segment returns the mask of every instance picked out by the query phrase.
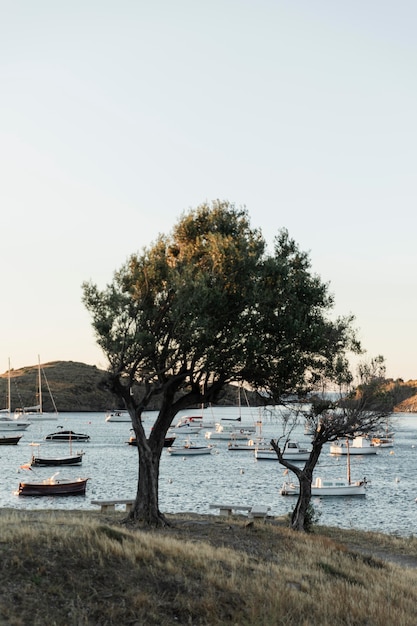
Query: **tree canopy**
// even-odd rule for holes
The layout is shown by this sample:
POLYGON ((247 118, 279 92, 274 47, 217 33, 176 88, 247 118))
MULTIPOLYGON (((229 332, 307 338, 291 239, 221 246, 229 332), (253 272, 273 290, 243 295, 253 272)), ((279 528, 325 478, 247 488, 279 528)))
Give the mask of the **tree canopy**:
POLYGON ((322 376, 337 378, 344 376, 346 353, 361 350, 353 328, 353 316, 331 318, 334 301, 327 286, 311 269, 310 260, 284 229, 276 235, 272 252, 268 251, 260 230, 251 227, 247 211, 227 202, 216 201, 185 213, 178 221, 169 235, 160 235, 154 244, 129 258, 104 290, 89 282, 83 285, 83 300, 91 315, 95 335, 109 362, 109 386, 128 408, 138 441, 139 465, 138 499, 131 516, 154 523, 163 519, 158 509, 157 477, 164 436, 178 410, 198 403, 215 401, 227 382, 244 383, 268 395, 270 401, 278 403, 285 394, 310 390, 322 376), (160 409, 152 431, 145 434, 140 416, 155 396, 160 399, 160 409))

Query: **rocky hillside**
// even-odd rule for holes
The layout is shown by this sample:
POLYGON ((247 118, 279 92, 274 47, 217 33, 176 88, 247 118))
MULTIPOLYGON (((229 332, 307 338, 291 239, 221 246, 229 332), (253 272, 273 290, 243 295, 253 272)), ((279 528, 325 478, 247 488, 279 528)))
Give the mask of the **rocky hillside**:
MULTIPOLYGON (((117 407, 117 400, 108 392, 100 388, 100 384, 106 372, 93 366, 82 363, 69 361, 57 361, 41 365, 43 411, 54 411, 53 400, 59 412, 76 411, 105 411, 117 407)), ((37 394, 38 390, 38 366, 34 365, 16 370, 11 370, 11 405, 12 411, 20 407, 38 404, 37 394)), ((417 381, 409 381, 405 383, 400 381, 388 381, 386 391, 390 397, 395 411, 404 412, 417 412, 417 381)), ((7 408, 8 371, 0 375, 0 408, 7 408)), ((234 405, 238 403, 237 391, 235 386, 228 386, 219 403, 225 405, 234 405)), ((242 404, 255 406, 259 404, 256 394, 247 393, 241 400, 242 404)), ((157 408, 156 404, 148 408, 153 409, 157 408)))

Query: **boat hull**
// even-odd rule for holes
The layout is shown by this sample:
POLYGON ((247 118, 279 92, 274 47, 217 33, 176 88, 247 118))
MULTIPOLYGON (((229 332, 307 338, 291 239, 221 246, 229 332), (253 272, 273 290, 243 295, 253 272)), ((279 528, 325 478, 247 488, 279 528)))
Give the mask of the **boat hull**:
POLYGON ((373 455, 377 454, 377 447, 371 446, 362 448, 358 448, 350 447, 347 450, 347 446, 335 445, 330 445, 330 454, 339 455, 373 455))
POLYGON ((108 422, 123 422, 130 423, 131 421, 130 414, 127 412, 129 411, 121 410, 120 411, 116 411, 109 413, 106 414, 105 421, 108 422))
POLYGON ((30 422, 17 419, 7 418, 0 418, 0 431, 21 431, 25 430, 30 426, 30 422))
POLYGON ((167 449, 169 454, 172 455, 183 456, 187 456, 206 455, 211 454, 213 448, 209 447, 168 447, 167 449))
MULTIPOLYGON (((329 484, 323 483, 322 486, 316 486, 312 485, 311 494, 314 497, 329 497, 352 496, 362 496, 366 495, 366 487, 365 482, 358 481, 358 482, 350 484, 344 483, 337 483, 329 484)), ((299 494, 299 486, 292 483, 284 483, 279 494, 287 496, 293 495, 298 496, 299 494)))
POLYGON ((82 441, 86 442, 90 440, 90 436, 85 434, 77 433, 70 431, 61 431, 59 432, 50 434, 45 436, 46 441, 64 442, 77 441, 82 441))
MULTIPOLYGON (((171 436, 173 437, 167 437, 165 438, 163 447, 167 448, 168 447, 172 446, 175 442, 176 436, 171 436)), ((129 445, 138 447, 137 446, 137 441, 136 437, 132 436, 127 442, 129 445)))
POLYGON ((82 462, 83 453, 80 454, 67 456, 65 457, 46 457, 32 456, 31 465, 41 467, 41 466, 46 467, 69 465, 80 465, 82 462))
MULTIPOLYGON (((277 461, 278 459, 276 452, 273 450, 261 450, 257 449, 259 450, 255 450, 255 456, 257 460, 268 460, 277 461)), ((294 461, 298 461, 303 462, 309 459, 310 455, 309 451, 305 453, 301 452, 299 453, 293 452, 295 453, 283 453, 283 460, 294 461)))
POLYGON ((0 445, 17 445, 22 437, 24 435, 18 435, 14 436, 0 436, 0 445))
POLYGON ((23 496, 64 496, 85 495, 88 478, 84 479, 78 479, 74 481, 64 480, 63 479, 50 481, 48 480, 37 483, 33 482, 19 482, 18 495, 23 496))

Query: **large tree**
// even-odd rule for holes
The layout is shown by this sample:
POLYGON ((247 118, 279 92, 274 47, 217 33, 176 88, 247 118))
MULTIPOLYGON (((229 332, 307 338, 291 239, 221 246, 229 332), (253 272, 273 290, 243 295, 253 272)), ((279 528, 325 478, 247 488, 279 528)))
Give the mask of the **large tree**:
POLYGON ((266 390, 275 402, 288 393, 306 389, 325 372, 333 372, 337 361, 350 350, 360 350, 352 327, 353 317, 331 319, 333 300, 326 285, 311 271, 309 258, 283 230, 276 235, 273 253, 268 253, 261 231, 251 228, 247 211, 217 200, 210 205, 204 204, 182 216, 169 235, 161 235, 151 247, 131 256, 103 291, 91 283, 83 283, 83 300, 90 313, 97 340, 109 361, 108 386, 124 403, 130 414, 138 444, 139 474, 136 502, 130 517, 154 525, 167 523, 158 506, 159 463, 166 433, 178 411, 198 403, 214 402, 227 384, 232 382, 247 383, 257 390, 266 390), (141 419, 142 413, 156 397, 160 408, 151 432, 146 434, 141 419))
POLYGON ((325 444, 343 438, 352 438, 359 435, 370 435, 384 423, 393 410, 392 397, 386 392, 385 361, 381 355, 368 361, 364 361, 358 365, 358 375, 356 379, 350 374, 348 363, 343 361, 336 367, 337 375, 332 377, 332 383, 337 380, 339 388, 338 393, 327 393, 322 390, 311 397, 310 407, 304 415, 309 432, 312 433, 311 452, 303 467, 298 466, 283 458, 283 449, 299 419, 295 413, 284 426, 284 434, 280 441, 271 440, 271 444, 274 449, 281 464, 294 473, 299 483, 299 495, 291 516, 291 528, 298 531, 309 530, 311 519, 310 501, 313 473, 325 444), (356 384, 351 386, 355 379, 356 384))

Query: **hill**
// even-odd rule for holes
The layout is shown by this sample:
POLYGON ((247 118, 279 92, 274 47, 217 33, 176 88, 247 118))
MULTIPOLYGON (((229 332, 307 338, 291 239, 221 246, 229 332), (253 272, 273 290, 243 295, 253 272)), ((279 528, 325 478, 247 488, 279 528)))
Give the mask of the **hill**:
MULTIPOLYGON (((59 412, 83 412, 104 411, 118 407, 117 400, 111 393, 101 388, 100 384, 105 376, 106 372, 94 366, 72 361, 55 361, 41 365, 43 406, 44 411, 54 411, 52 397, 59 412)), ((10 374, 11 380, 11 407, 13 412, 16 408, 37 404, 38 378, 38 366, 34 365, 18 369, 12 369, 10 374)), ((417 381, 387 380, 386 391, 390 398, 394 412, 417 412, 417 381)), ((229 384, 219 401, 220 405, 234 405, 238 404, 237 387, 229 384)), ((8 371, 0 375, 0 408, 7 407, 8 371)), ((252 406, 259 406, 259 399, 257 395, 246 391, 243 402, 252 406)), ((148 408, 153 410, 158 408, 157 401, 148 408)))
MULTIPOLYGON (((84 412, 104 411, 119 407, 117 400, 112 394, 99 386, 107 372, 94 366, 78 362, 68 361, 55 361, 41 365, 43 410, 47 412, 54 410, 53 402, 55 402, 58 412, 84 412)), ((10 373, 11 385, 11 411, 24 406, 32 406, 38 403, 38 364, 18 369, 12 369, 10 373)), ((0 409, 7 406, 8 371, 0 375, 0 409)), ((230 385, 222 396, 221 405, 237 405, 237 391, 235 386, 230 385)), ((248 401, 253 405, 257 404, 254 393, 249 395, 248 401)), ((158 408, 157 401, 148 407, 152 410, 158 408)))

